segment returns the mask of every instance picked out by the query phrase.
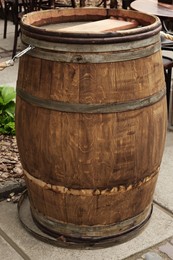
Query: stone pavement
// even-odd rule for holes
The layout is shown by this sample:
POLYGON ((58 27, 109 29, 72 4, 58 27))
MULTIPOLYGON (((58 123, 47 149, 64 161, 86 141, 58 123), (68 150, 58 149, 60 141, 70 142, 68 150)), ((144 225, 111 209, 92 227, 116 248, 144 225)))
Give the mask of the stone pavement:
MULTIPOLYGON (((22 259, 31 260, 55 260, 59 259, 64 260, 112 260, 127 259, 134 260, 143 259, 150 260, 173 259, 173 132, 168 131, 165 149, 160 172, 154 197, 154 211, 150 222, 146 229, 138 236, 130 241, 123 244, 104 249, 94 250, 75 250, 59 248, 42 242, 31 236, 20 224, 18 217, 16 204, 14 204, 5 200, 0 202, 0 259, 5 260, 18 260, 22 259)), ((13 24, 10 23, 7 40, 2 39, 3 25, 3 21, 0 19, 0 61, 10 59, 13 42, 13 24)), ((14 66, 0 72, 0 85, 6 85, 15 86, 17 77, 18 63, 17 61, 14 66)))

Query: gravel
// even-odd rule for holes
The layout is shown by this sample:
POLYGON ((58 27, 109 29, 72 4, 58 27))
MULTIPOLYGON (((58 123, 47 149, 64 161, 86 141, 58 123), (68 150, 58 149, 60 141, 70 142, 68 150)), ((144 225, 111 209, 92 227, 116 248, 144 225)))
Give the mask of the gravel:
POLYGON ((23 173, 18 150, 15 136, 1 135, 0 136, 0 187, 0 199, 2 199, 8 197, 12 192, 16 193, 21 191, 25 189, 25 185, 23 173))

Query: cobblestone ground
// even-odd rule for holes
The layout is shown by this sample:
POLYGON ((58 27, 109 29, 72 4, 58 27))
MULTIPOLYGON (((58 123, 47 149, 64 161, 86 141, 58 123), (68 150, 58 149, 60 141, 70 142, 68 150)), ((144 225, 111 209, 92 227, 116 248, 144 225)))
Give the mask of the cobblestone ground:
POLYGON ((163 242, 142 252, 129 257, 124 260, 169 260, 173 260, 173 237, 171 237, 163 242))

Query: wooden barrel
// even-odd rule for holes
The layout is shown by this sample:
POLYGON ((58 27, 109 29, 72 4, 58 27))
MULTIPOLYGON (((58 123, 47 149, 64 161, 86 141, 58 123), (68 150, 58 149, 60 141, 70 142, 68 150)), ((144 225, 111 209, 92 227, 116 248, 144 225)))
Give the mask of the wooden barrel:
POLYGON ((60 234, 79 243, 86 242, 93 243, 108 241, 120 241, 124 237, 128 238, 140 231, 147 222, 151 216, 152 200, 164 148, 167 115, 166 110, 165 87, 159 35, 161 25, 158 18, 133 11, 108 9, 61 9, 36 12, 28 14, 23 17, 21 25, 23 46, 30 44, 36 48, 20 59, 17 87, 16 123, 17 141, 27 186, 32 213, 35 220, 43 229, 54 234, 60 234), (120 20, 137 22, 138 27, 129 29, 112 31, 84 32, 58 29, 63 25, 91 22, 111 18, 120 20))

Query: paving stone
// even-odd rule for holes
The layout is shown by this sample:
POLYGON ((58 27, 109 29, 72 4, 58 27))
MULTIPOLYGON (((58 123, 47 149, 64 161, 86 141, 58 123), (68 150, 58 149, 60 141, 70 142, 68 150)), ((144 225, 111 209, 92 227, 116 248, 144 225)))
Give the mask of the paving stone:
MULTIPOLYGON (((7 34, 15 32, 14 31, 14 26, 13 22, 9 21, 8 20, 7 29, 7 34)), ((3 36, 4 24, 4 20, 1 20, 0 18, 0 35, 2 40, 3 40, 3 36)))
POLYGON ((159 250, 164 253, 168 255, 166 256, 168 256, 173 260, 173 245, 171 245, 168 241, 167 243, 159 247, 159 250))
POLYGON ((154 252, 148 252, 142 256, 143 259, 148 260, 163 260, 163 258, 161 256, 154 252))
POLYGON ((3 260, 22 260, 23 258, 8 244, 0 235, 0 259, 3 260))
POLYGON ((173 190, 172 186, 173 180, 173 176, 172 172, 173 166, 172 154, 173 154, 172 150, 173 144, 173 132, 167 132, 167 136, 166 145, 164 151, 161 167, 158 179, 154 196, 154 200, 158 203, 166 208, 173 213, 173 190))
MULTIPOLYGON (((9 67, 0 72, 1 73, 0 80, 0 85, 2 85, 16 87, 16 84, 18 72, 18 66, 19 62, 17 59, 14 65, 14 66, 9 67)), ((10 52, 10 56, 2 59, 0 59, 1 62, 6 61, 11 58, 11 54, 10 52)))
POLYGON ((140 235, 126 243, 115 246, 108 248, 96 250, 77 250, 65 249, 51 246, 50 244, 47 244, 35 239, 34 237, 27 233, 25 229, 21 225, 18 219, 16 205, 10 202, 8 203, 4 201, 0 203, 0 227, 16 244, 30 259, 35 260, 53 260, 60 259, 56 256, 61 256, 60 260, 121 260, 132 256, 150 247, 155 245, 172 236, 173 223, 173 219, 168 215, 155 206, 154 209, 153 214, 149 224, 147 227, 140 235))

